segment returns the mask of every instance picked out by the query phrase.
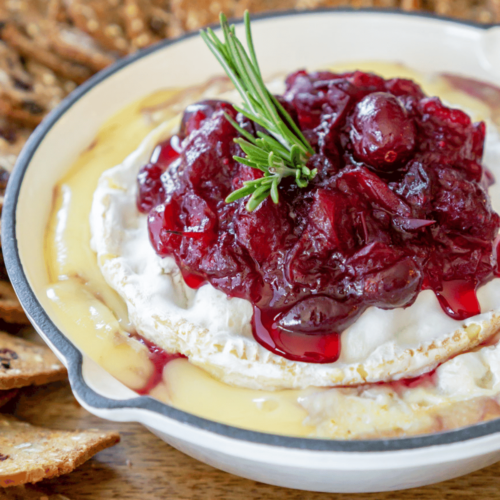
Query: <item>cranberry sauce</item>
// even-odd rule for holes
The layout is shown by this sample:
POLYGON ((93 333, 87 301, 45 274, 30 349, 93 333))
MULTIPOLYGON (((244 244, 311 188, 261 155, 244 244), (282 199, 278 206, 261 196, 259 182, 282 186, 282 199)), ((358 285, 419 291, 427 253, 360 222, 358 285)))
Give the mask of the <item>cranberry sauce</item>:
POLYGON ((223 200, 244 181, 260 177, 262 173, 234 161, 232 156, 244 154, 233 140, 239 135, 223 115, 224 110, 253 135, 258 128, 223 101, 203 101, 186 108, 179 135, 158 146, 149 164, 143 167, 138 177, 138 209, 148 214, 150 239, 159 256, 173 256, 190 286, 197 287, 207 281, 230 296, 245 298, 254 305, 253 330, 255 338, 268 349, 292 360, 319 363, 333 362, 340 355, 340 335, 369 305, 387 309, 411 306, 421 289, 433 289, 446 313, 459 320, 480 313, 475 289, 493 277, 497 255, 493 248, 500 220, 489 204, 481 163, 485 134, 484 123, 473 124, 465 113, 445 107, 439 99, 426 97, 418 85, 406 79, 387 80, 360 72, 344 74, 296 72, 287 78, 287 92, 279 98, 316 151, 307 164, 319 172, 305 190, 286 178, 280 183, 280 204, 267 199, 251 214, 245 208, 246 199, 229 204, 223 200))
POLYGON ((142 395, 147 395, 160 383, 163 377, 163 371, 165 367, 169 362, 179 358, 185 358, 185 356, 181 354, 175 354, 168 353, 159 347, 143 337, 136 335, 136 338, 148 348, 149 352, 149 357, 154 367, 153 372, 148 381, 146 386, 136 392, 142 395))

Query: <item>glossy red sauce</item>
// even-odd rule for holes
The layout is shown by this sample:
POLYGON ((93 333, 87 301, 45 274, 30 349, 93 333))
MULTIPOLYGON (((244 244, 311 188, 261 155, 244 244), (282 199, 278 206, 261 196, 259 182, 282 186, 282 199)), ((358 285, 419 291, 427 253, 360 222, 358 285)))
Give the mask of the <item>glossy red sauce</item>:
MULTIPOLYGON (((401 387, 408 388, 412 389, 418 387, 431 387, 436 386, 436 368, 434 370, 419 376, 408 379, 405 379, 389 383, 396 388, 401 387)), ((383 381, 382 384, 386 384, 383 381)))
POLYGON ((498 215, 492 211, 486 188, 493 180, 481 164, 485 135, 485 124, 472 122, 464 112, 446 107, 439 99, 426 97, 416 83, 400 79, 385 80, 377 76, 360 72, 343 74, 297 72, 287 77, 287 92, 279 98, 308 139, 316 153, 308 161, 309 168, 317 168, 319 173, 306 189, 300 189, 287 178, 280 183, 280 204, 267 200, 251 213, 246 212, 245 199, 227 205, 223 199, 246 180, 259 178, 262 172, 237 163, 232 156, 244 154, 232 140, 239 135, 223 115, 223 109, 253 135, 260 128, 237 113, 231 104, 220 101, 202 101, 186 108, 179 135, 159 145, 138 176, 138 209, 148 215, 151 244, 160 256, 174 256, 189 286, 196 288, 207 282, 231 297, 245 298, 254 305, 253 330, 254 338, 269 350, 291 360, 319 363, 335 362, 340 353, 340 334, 370 306, 388 309, 411 306, 422 289, 433 289, 445 313, 460 320, 480 313, 475 290, 493 277, 497 267, 496 239, 500 223, 498 215))
POLYGON ((164 368, 169 362, 179 358, 186 358, 186 356, 179 354, 174 354, 168 353, 159 347, 143 337, 136 335, 135 337, 149 349, 149 357, 154 367, 154 369, 146 385, 142 389, 135 391, 142 395, 149 394, 162 380, 164 368))

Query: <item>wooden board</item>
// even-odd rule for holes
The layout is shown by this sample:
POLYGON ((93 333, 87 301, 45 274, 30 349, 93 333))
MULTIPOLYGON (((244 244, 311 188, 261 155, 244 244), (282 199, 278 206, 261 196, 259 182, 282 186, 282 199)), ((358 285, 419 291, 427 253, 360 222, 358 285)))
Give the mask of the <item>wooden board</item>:
POLYGON ((117 429, 121 431, 122 441, 118 446, 104 451, 69 475, 22 488, 0 490, 0 500, 66 500, 109 499, 158 500, 162 499, 189 500, 241 500, 245 499, 330 500, 398 500, 402 498, 412 500, 430 499, 434 500, 463 499, 485 500, 500 499, 500 463, 462 478, 432 486, 400 492, 352 495, 338 494, 321 494, 278 488, 239 478, 212 468, 186 456, 161 441, 138 424, 119 424, 101 420, 91 415, 76 402, 67 383, 56 383, 45 387, 25 389, 16 400, 8 404, 6 411, 34 424, 63 429, 90 428, 117 429))

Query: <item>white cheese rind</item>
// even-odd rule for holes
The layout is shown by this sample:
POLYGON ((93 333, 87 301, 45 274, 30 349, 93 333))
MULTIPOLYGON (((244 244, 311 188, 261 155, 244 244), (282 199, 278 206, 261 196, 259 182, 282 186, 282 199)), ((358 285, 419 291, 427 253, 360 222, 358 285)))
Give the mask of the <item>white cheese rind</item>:
MULTIPOLYGON (((92 248, 97 252, 99 265, 106 280, 122 297, 127 304, 131 321, 139 333, 168 351, 181 353, 226 383, 257 389, 305 388, 311 386, 319 387, 394 380, 416 376, 433 369, 448 358, 470 349, 496 332, 500 324, 500 280, 496 279, 482 287, 478 295, 484 314, 464 321, 454 321, 443 312, 431 290, 422 292, 410 308, 386 310, 371 307, 348 329, 342 333, 342 354, 337 362, 323 365, 290 361, 273 354, 258 344, 252 337, 250 323, 253 307, 244 299, 228 298, 208 284, 195 291, 186 286, 173 259, 159 259, 148 240, 146 216, 139 213, 135 207, 137 172, 149 159, 156 144, 171 135, 175 122, 171 121, 161 125, 146 137, 139 148, 120 164, 104 173, 95 192, 91 214, 92 248)), ((487 147, 490 168, 500 175, 499 148, 496 136, 490 136, 491 147, 487 147)))
POLYGON ((303 423, 314 428, 314 437, 337 439, 352 439, 389 437, 436 432, 461 427, 500 416, 500 344, 496 343, 473 352, 461 354, 442 364, 428 380, 422 380, 410 385, 399 382, 390 384, 366 385, 353 388, 336 388, 299 397, 299 403, 306 411, 308 416, 303 423))

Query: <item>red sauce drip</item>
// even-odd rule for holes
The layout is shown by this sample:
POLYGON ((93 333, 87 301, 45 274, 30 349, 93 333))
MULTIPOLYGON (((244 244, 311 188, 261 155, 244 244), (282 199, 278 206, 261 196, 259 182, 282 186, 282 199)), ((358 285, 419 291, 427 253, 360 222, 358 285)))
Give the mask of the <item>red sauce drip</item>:
POLYGON ((154 164, 159 164, 166 167, 172 163, 176 159, 180 156, 181 150, 180 140, 178 136, 173 136, 168 140, 163 142, 156 146, 151 156, 150 162, 154 164))
MULTIPOLYGON (((436 383, 435 379, 436 373, 436 369, 419 376, 413 378, 401 380, 391 383, 396 386, 401 385, 408 388, 414 388, 424 386, 432 386, 436 383)), ((381 384, 385 384, 383 381, 381 384)))
POLYGON ((454 280, 452 281, 442 282, 442 289, 435 291, 436 295, 443 310, 452 318, 458 320, 463 320, 481 313, 480 306, 476 294, 476 289, 477 285, 474 281, 460 280, 454 280))
POLYGON ((183 278, 185 282, 190 288, 194 289, 198 289, 204 284, 207 282, 205 278, 185 271, 183 271, 182 274, 183 278))
POLYGON ((500 225, 500 217, 492 210, 485 188, 494 181, 481 164, 485 135, 485 123, 473 123, 464 112, 446 107, 438 98, 427 98, 416 83, 401 79, 385 80, 375 75, 359 72, 342 74, 298 71, 286 78, 287 91, 278 98, 315 149, 307 164, 319 172, 306 189, 299 189, 289 177, 280 182, 278 205, 267 199, 252 214, 245 211, 246 198, 226 205, 225 197, 245 182, 262 177, 262 172, 234 161, 233 156, 245 156, 234 140, 239 134, 223 114, 229 114, 249 133, 256 136, 260 127, 240 115, 228 102, 206 100, 186 108, 178 136, 159 145, 138 176, 138 209, 148 214, 150 240, 158 255, 174 257, 189 287, 198 288, 206 281, 229 296, 247 299, 254 305, 253 334, 260 344, 287 359, 324 364, 336 360, 340 353, 340 335, 370 306, 388 309, 411 306, 422 289, 433 289, 445 313, 460 321, 480 312, 475 290, 498 274, 496 239, 500 225))
POLYGON ((172 354, 167 352, 143 337, 136 335, 136 338, 148 348, 150 354, 149 356, 154 368, 153 372, 145 386, 142 389, 135 391, 141 395, 148 395, 162 380, 164 368, 169 362, 179 358, 185 358, 184 355, 176 353, 172 354))
POLYGON ((277 327, 275 320, 276 313, 269 311, 261 311, 258 307, 254 307, 253 326, 253 334, 256 340, 263 346, 272 352, 290 360, 320 364, 325 363, 331 363, 337 360, 340 355, 340 334, 335 333, 316 335, 311 335, 290 331, 285 331, 277 327))
POLYGON ((165 188, 162 182, 162 175, 165 171, 180 155, 180 145, 178 136, 174 136, 169 139, 157 145, 153 152, 149 163, 142 167, 138 175, 138 187, 137 206, 139 210, 144 213, 148 212, 160 202, 165 196, 165 188))

